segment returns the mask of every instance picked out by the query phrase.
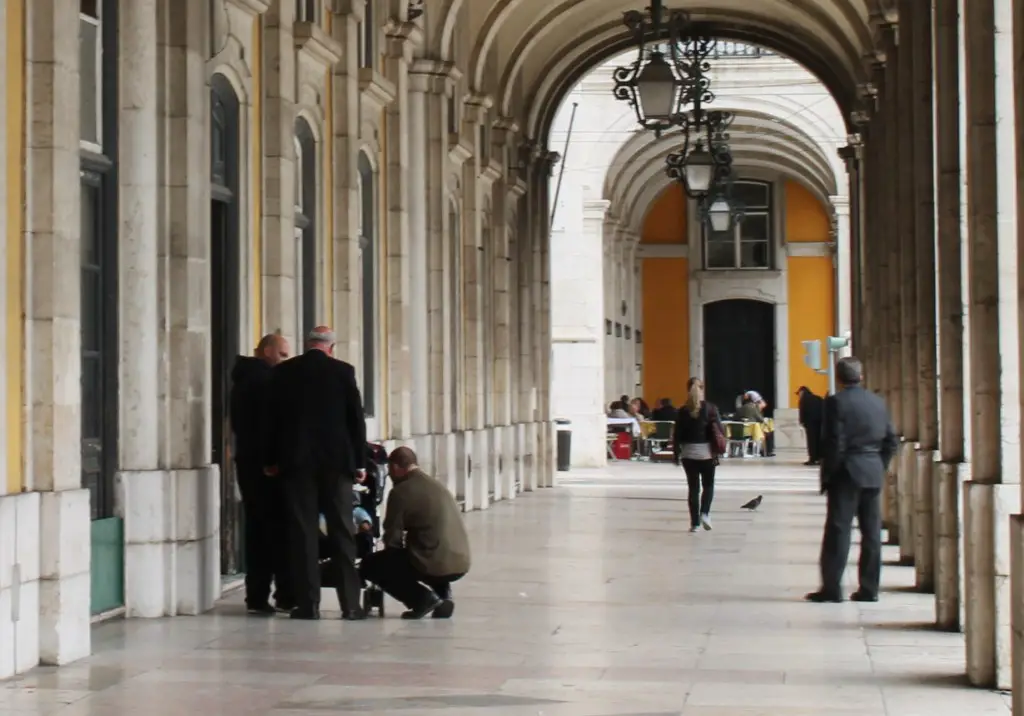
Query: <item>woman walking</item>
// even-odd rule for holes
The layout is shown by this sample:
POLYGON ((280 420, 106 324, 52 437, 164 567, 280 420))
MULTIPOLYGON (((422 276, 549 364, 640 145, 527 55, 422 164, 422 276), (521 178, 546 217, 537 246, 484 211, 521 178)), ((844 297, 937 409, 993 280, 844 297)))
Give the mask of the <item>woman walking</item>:
POLYGON ((704 400, 704 383, 696 377, 689 379, 687 386, 689 395, 684 406, 679 410, 673 437, 676 461, 681 463, 687 477, 691 532, 696 532, 702 527, 706 530, 711 530, 710 511, 714 493, 714 483, 716 466, 724 448, 724 435, 718 408, 704 400))

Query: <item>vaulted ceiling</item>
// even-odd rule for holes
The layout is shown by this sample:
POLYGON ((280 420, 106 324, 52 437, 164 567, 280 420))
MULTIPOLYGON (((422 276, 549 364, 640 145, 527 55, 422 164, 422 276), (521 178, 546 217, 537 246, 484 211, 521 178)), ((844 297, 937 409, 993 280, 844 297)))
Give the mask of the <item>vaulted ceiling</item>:
MULTIPOLYGON (((491 98, 499 115, 515 118, 526 135, 538 139, 546 137, 560 101, 578 80, 596 65, 633 46, 621 17, 625 11, 645 8, 649 0, 432 0, 424 3, 425 55, 456 63, 467 76, 470 91, 491 98)), ((859 85, 868 79, 868 68, 876 43, 875 23, 881 19, 894 21, 893 0, 668 0, 667 10, 686 10, 693 20, 709 23, 718 37, 748 42, 771 48, 803 64, 828 87, 847 116, 857 107, 859 85)))

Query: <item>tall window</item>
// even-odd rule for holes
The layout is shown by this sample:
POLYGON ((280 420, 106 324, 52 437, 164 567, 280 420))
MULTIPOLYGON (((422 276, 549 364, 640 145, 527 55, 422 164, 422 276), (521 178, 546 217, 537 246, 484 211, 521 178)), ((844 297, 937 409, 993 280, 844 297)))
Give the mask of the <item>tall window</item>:
POLYGON ((362 322, 363 326, 362 389, 365 414, 371 418, 376 414, 377 386, 377 335, 378 327, 377 294, 378 246, 377 235, 377 197, 376 174, 368 157, 361 151, 358 161, 360 204, 360 243, 362 262, 362 322))
POLYGON ((98 0, 80 0, 80 137, 83 148, 102 155, 103 91, 103 74, 102 67, 103 53, 101 8, 98 0))
POLYGON ((376 66, 375 57, 377 50, 377 27, 374 13, 373 0, 367 0, 365 7, 365 11, 361 29, 359 53, 360 57, 360 67, 365 68, 372 68, 376 66))
POLYGON ((297 328, 299 341, 318 324, 317 309, 318 299, 317 280, 317 202, 316 179, 317 169, 315 137, 305 119, 297 119, 295 129, 295 184, 294 188, 295 204, 295 298, 297 328))
POLYGON ((296 5, 295 14, 295 22, 319 23, 320 19, 320 9, 322 0, 295 0, 296 5))
POLYGON ((770 183, 757 181, 737 181, 733 187, 733 196, 745 209, 743 220, 735 223, 729 232, 713 232, 706 223, 702 223, 702 234, 704 238, 705 269, 771 269, 772 251, 772 192, 770 183))

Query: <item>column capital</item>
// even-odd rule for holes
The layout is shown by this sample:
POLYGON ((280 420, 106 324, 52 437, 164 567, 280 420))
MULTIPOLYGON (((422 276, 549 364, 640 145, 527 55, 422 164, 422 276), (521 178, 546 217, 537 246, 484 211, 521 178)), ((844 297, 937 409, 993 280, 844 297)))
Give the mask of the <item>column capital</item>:
POLYGON ((328 11, 334 15, 343 16, 349 16, 359 22, 363 21, 365 17, 366 0, 329 0, 327 6, 328 11))
POLYGON ((607 211, 610 206, 610 201, 603 199, 597 200, 585 200, 583 208, 585 221, 605 221, 607 211))
POLYGON ((392 19, 385 24, 385 36, 386 40, 385 47, 387 58, 403 60, 408 64, 412 64, 414 51, 423 43, 424 37, 423 29, 417 24, 410 22, 402 22, 392 19))
POLYGON ((850 208, 850 200, 849 196, 843 195, 830 196, 830 202, 836 216, 849 216, 850 208))
POLYGON ((490 110, 493 106, 493 98, 487 95, 475 94, 470 94, 464 101, 464 120, 473 124, 481 124, 487 120, 487 116, 490 110))
POLYGON ((409 70, 410 91, 440 95, 446 95, 448 91, 450 70, 454 64, 437 60, 422 58, 417 58, 412 61, 409 70))

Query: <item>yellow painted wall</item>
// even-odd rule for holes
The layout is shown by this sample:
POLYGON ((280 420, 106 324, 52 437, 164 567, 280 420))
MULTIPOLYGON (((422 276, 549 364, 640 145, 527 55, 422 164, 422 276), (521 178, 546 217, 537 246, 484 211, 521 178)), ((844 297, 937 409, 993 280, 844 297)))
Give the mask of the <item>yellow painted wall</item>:
POLYGON ((7 158, 6 162, 7 204, 4 208, 6 220, 7 261, 5 283, 7 310, 6 320, 7 448, 6 461, 7 493, 20 492, 23 488, 22 452, 23 448, 22 410, 23 392, 23 262, 22 239, 24 191, 23 171, 24 147, 24 70, 25 54, 24 35, 25 9, 24 0, 7 0, 4 20, 6 36, 6 66, 5 89, 7 158))
POLYGON ((814 372, 803 363, 804 352, 802 340, 821 340, 824 354, 824 339, 835 332, 835 285, 834 270, 831 256, 820 257, 789 257, 787 265, 788 271, 787 275, 789 306, 789 318, 790 384, 793 392, 803 384, 821 396, 827 392, 827 377, 814 372))
POLYGON ((643 351, 642 375, 644 398, 652 407, 659 398, 670 397, 678 405, 686 396, 686 383, 689 377, 689 309, 688 260, 684 258, 644 258, 641 265, 643 351))
POLYGON ((789 180, 785 186, 785 226, 787 243, 826 242, 830 241, 830 220, 825 208, 813 194, 799 182, 789 180))
POLYGON ((252 162, 250 199, 252 207, 252 239, 253 243, 252 256, 252 294, 254 347, 263 335, 262 268, 263 233, 262 210, 263 180, 263 156, 262 152, 263 136, 262 107, 263 92, 262 75, 263 64, 262 47, 262 17, 257 17, 253 24, 252 55, 251 139, 251 162, 252 162))
POLYGON ((641 239, 641 244, 687 244, 687 200, 682 186, 677 182, 672 182, 654 201, 648 211, 643 223, 641 239))

